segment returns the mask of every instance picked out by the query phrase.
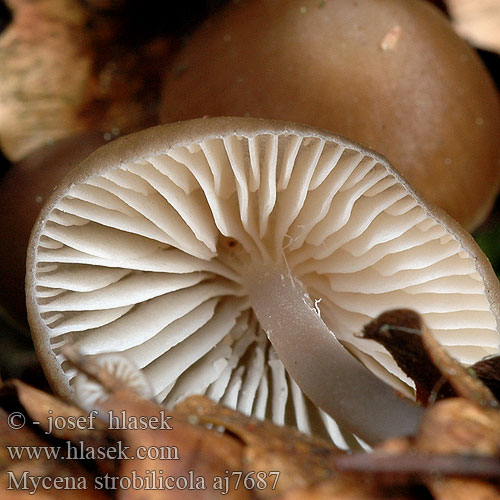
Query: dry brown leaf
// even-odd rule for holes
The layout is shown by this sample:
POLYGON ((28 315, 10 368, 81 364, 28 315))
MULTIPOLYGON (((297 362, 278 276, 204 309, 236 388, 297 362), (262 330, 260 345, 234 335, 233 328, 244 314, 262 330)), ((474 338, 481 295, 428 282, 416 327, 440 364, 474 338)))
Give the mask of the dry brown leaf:
MULTIPOLYGON (((125 415, 127 420, 142 417, 151 421, 157 418, 161 420, 166 416, 173 417, 167 421, 173 429, 157 430, 150 428, 138 430, 125 429, 118 432, 119 439, 131 448, 126 452, 130 456, 136 456, 140 453, 151 451, 151 458, 121 461, 119 475, 131 477, 134 473, 143 478, 150 477, 152 481, 155 474, 157 478, 174 477, 185 477, 193 489, 188 491, 183 489, 184 479, 180 485, 173 480, 166 484, 177 484, 174 488, 168 491, 161 489, 148 491, 148 500, 165 499, 201 499, 220 498, 220 492, 213 487, 215 477, 226 477, 230 471, 242 471, 242 445, 238 441, 210 430, 194 426, 174 412, 167 412, 156 404, 139 398, 134 393, 124 389, 113 394, 102 406, 114 416, 125 415), (158 452, 168 457, 165 461, 155 457, 158 452)), ((144 498, 144 492, 129 488, 120 491, 118 498, 122 500, 138 500, 144 498)), ((230 489, 225 498, 242 499, 251 498, 249 491, 241 487, 236 491, 230 489)))
POLYGON ((475 374, 490 390, 498 401, 500 401, 500 356, 493 356, 487 357, 477 362, 471 367, 469 367, 469 371, 475 374))
POLYGON ((419 314, 412 310, 406 309, 396 309, 383 312, 376 319, 365 325, 359 337, 376 341, 385 347, 393 357, 398 365, 415 383, 417 401, 425 405, 431 404, 439 399, 453 397, 458 395, 487 407, 499 408, 499 402, 489 387, 498 390, 497 360, 493 359, 480 361, 473 366, 471 370, 467 369, 454 359, 448 353, 435 338, 431 330, 427 328, 419 314))
MULTIPOLYGON (((438 403, 426 413, 421 430, 414 440, 401 438, 389 440, 371 454, 347 455, 321 441, 305 436, 293 429, 255 420, 198 396, 192 397, 179 404, 175 411, 167 412, 155 403, 143 399, 123 385, 113 374, 107 373, 90 358, 86 358, 84 369, 91 378, 102 379, 108 393, 101 403, 103 421, 109 419, 108 410, 127 428, 107 429, 107 435, 115 440, 107 443, 107 449, 122 448, 128 457, 138 457, 151 451, 157 455, 135 460, 119 459, 96 479, 76 462, 53 460, 13 462, 5 453, 6 447, 0 453, 0 467, 20 477, 26 469, 31 476, 65 477, 70 476, 86 482, 86 489, 61 493, 56 489, 39 490, 38 499, 63 498, 104 500, 107 496, 90 488, 96 483, 121 500, 198 499, 220 498, 223 484, 230 499, 331 500, 416 500, 424 492, 422 484, 427 484, 436 500, 460 499, 498 500, 498 490, 494 485, 480 480, 449 477, 459 474, 498 478, 500 474, 500 412, 483 408, 463 399, 450 399, 438 403), (223 483, 237 471, 244 477, 253 471, 269 471, 271 467, 280 472, 276 488, 263 484, 260 489, 243 484, 223 483), (169 423, 163 431, 153 424, 138 430, 132 429, 140 418, 149 423, 169 423), (208 423, 226 428, 226 433, 222 434, 201 425, 208 423), (134 489, 139 483, 152 489, 134 489), (214 478, 219 478, 219 489, 214 488, 214 478), (158 453, 163 453, 167 459, 159 460, 158 453), (165 479, 167 483, 172 489, 165 489, 165 479)), ((13 381, 3 385, 0 401, 12 409, 16 403, 40 420, 40 430, 47 429, 42 423, 48 411, 65 419, 86 416, 82 412, 20 382, 13 381)), ((2 444, 38 447, 57 444, 53 436, 35 432, 32 425, 16 432, 7 426, 6 413, 0 407, 0 439, 2 444)), ((71 432, 67 429, 54 433, 58 438, 89 441, 89 430, 71 432)), ((9 487, 4 476, 0 482, 0 487, 9 487)), ((26 498, 18 492, 11 498, 26 498)))
POLYGON ((429 481, 428 486, 433 495, 436 500, 500 500, 500 491, 498 487, 492 484, 476 480, 457 478, 437 478, 429 481))
POLYGON ((74 111, 88 99, 87 92, 89 88, 92 64, 92 54, 85 40, 85 26, 88 21, 88 15, 80 3, 69 0, 9 0, 8 4, 13 14, 13 21, 0 37, 0 96, 2 103, 0 114, 0 143, 6 155, 13 160, 18 160, 41 145, 84 130, 83 124, 79 121, 74 111))
MULTIPOLYGON (((449 399, 438 403, 425 414, 418 434, 415 441, 415 446, 418 451, 432 454, 441 453, 452 453, 462 455, 465 459, 470 458, 470 467, 478 466, 478 472, 482 472, 480 460, 474 461, 474 457, 494 457, 498 468, 500 472, 500 414, 497 410, 480 407, 469 401, 461 399, 449 399)), ((498 489, 492 484, 474 479, 454 478, 431 478, 427 479, 427 484, 437 500, 459 500, 463 499, 492 500, 498 500, 498 489)))
POLYGON ((458 395, 482 406, 498 409, 500 405, 498 401, 490 390, 477 378, 469 373, 460 363, 450 356, 441 344, 437 341, 429 328, 421 321, 421 328, 423 344, 431 360, 450 384, 458 395))
POLYGON ((110 500, 110 496, 106 492, 94 489, 94 478, 79 463, 66 461, 46 460, 39 460, 28 463, 13 463, 11 467, 0 475, 0 491, 2 491, 2 500, 6 498, 18 500, 38 499, 63 500, 110 500), (16 487, 16 483, 20 484, 23 489, 16 487))
MULTIPOLYGON (((113 464, 103 461, 97 484, 116 495, 119 500, 202 499, 226 497, 231 499, 330 500, 414 500, 429 496, 423 485, 427 485, 437 500, 469 498, 491 500, 499 500, 497 487, 483 479, 497 481, 500 476, 500 413, 495 409, 485 408, 463 398, 447 399, 436 404, 426 412, 417 437, 391 439, 369 454, 347 455, 330 445, 292 429, 257 420, 216 404, 204 397, 194 396, 178 404, 174 411, 167 411, 155 403, 144 399, 127 387, 126 380, 134 380, 133 373, 126 373, 127 379, 114 364, 99 363, 99 357, 85 357, 69 346, 64 352, 70 362, 102 387, 102 395, 97 401, 101 420, 107 423, 107 450, 123 449, 113 464), (267 478, 257 485, 257 472, 268 474, 267 478), (268 475, 273 471, 279 473, 277 479, 268 475), (240 484, 236 484, 235 473, 240 475, 240 484), (252 483, 241 482, 248 476, 252 483)), ((9 382, 0 394, 4 403, 13 398, 35 418, 41 419, 49 410, 67 420, 84 416, 82 412, 22 383, 9 382)), ((62 476, 71 474, 96 480, 95 476, 82 476, 79 463, 63 464, 66 468, 60 469, 57 460, 50 463, 12 464, 13 470, 20 475, 23 467, 31 473, 62 476)), ((45 440, 28 428, 25 435, 0 427, 2 442, 23 443, 27 441, 42 447, 45 440)), ((93 434, 84 429, 79 432, 55 432, 56 437, 87 442, 93 434)), ((77 500, 86 498, 87 490, 83 490, 77 500)), ((0 455, 0 464, 6 463, 5 457, 0 455)))
MULTIPOLYGON (((157 404, 145 400, 125 387, 117 387, 117 381, 108 376, 108 380, 115 390, 105 401, 100 418, 108 424, 96 430, 88 429, 88 415, 73 407, 18 381, 13 381, 4 385, 0 394, 0 402, 12 409, 23 410, 40 424, 33 425, 25 415, 26 424, 22 430, 14 431, 7 426, 6 413, 0 427, 1 444, 39 448, 49 446, 62 450, 61 455, 65 455, 69 441, 77 448, 93 455, 98 448, 104 450, 104 458, 92 459, 98 469, 92 475, 83 469, 81 461, 59 458, 13 463, 9 456, 0 454, 0 462, 20 478, 24 471, 29 471, 29 476, 47 476, 51 478, 73 476, 81 490, 73 496, 78 500, 91 497, 97 500, 107 498, 102 494, 94 495, 93 487, 118 494, 117 498, 127 500, 175 498, 221 498, 221 488, 225 488, 224 480, 230 471, 242 471, 242 445, 240 441, 205 428, 194 426, 182 417, 173 417, 157 404), (47 414, 64 423, 65 429, 55 429, 48 421, 47 414), (78 419, 83 419, 80 424, 83 428, 73 428, 78 419), (214 484, 215 478, 220 478, 218 490, 214 484), (146 423, 145 429, 142 423, 137 430, 137 422, 146 423), (183 489, 192 485, 194 490, 183 489), (164 424, 166 429, 157 429, 164 424)), ((227 498, 240 499, 251 498, 251 492, 242 486, 228 490, 227 498)), ((53 489, 62 498, 70 498, 60 495, 48 478, 48 491, 43 491, 49 499, 53 489)), ((105 375, 89 362, 90 370, 101 376, 105 375)), ((99 427, 98 422, 94 420, 92 426, 99 427)))
POLYGON ((497 410, 480 407, 473 403, 462 398, 455 398, 438 402, 425 413, 415 440, 415 446, 418 451, 426 453, 449 454, 455 453, 466 454, 474 454, 490 456, 500 456, 500 414, 497 410))
MULTIPOLYGON (((8 424, 9 413, 0 407, 0 471, 0 489, 3 498, 22 499, 37 498, 56 500, 106 500, 110 498, 105 493, 94 489, 94 477, 79 461, 50 457, 42 451, 51 448, 63 450, 64 446, 59 441, 55 441, 52 436, 38 433, 35 426, 29 423, 18 429, 11 428, 8 424), (20 457, 13 452, 14 447, 41 451, 40 455, 29 457, 25 450, 20 457), (70 490, 67 486, 76 488, 70 490)), ((2 393, 2 401, 5 402, 6 393, 2 393)))
POLYGON ((6 470, 13 464, 7 446, 21 446, 25 445, 42 446, 47 444, 47 441, 33 431, 31 427, 25 427, 21 429, 14 429, 7 424, 8 420, 9 412, 0 407, 0 442, 3 446, 0 446, 0 470, 6 470))
POLYGON ((380 485, 416 484, 424 482, 430 478, 437 476, 445 477, 449 476, 496 481, 500 480, 500 460, 496 457, 466 454, 451 454, 419 453, 413 449, 406 452, 394 454, 378 451, 371 452, 373 453, 348 455, 338 458, 336 462, 336 468, 341 472, 347 472, 373 478, 380 485))
POLYGON ((273 476, 268 479, 268 486, 258 493, 263 498, 270 498, 287 491, 305 487, 330 478, 334 475, 334 459, 342 452, 333 446, 322 441, 305 435, 293 428, 278 426, 268 421, 260 421, 225 407, 216 404, 203 396, 192 396, 176 406, 176 410, 186 415, 196 416, 203 423, 208 423, 218 426, 222 426, 243 441, 246 446, 243 453, 247 470, 281 473, 273 490, 272 486, 273 476))
POLYGON ((420 498, 414 495, 407 488, 395 487, 391 489, 386 489, 378 487, 372 482, 367 482, 361 477, 352 477, 340 476, 338 477, 304 489, 292 490, 283 495, 279 500, 417 500, 420 498))
POLYGON ((387 349, 403 372, 415 382, 417 401, 426 405, 436 397, 449 396, 449 391, 442 392, 436 389, 441 388, 442 373, 432 362, 424 347, 421 332, 421 318, 415 311, 407 309, 396 309, 386 311, 364 326, 363 331, 359 334, 360 338, 373 340, 379 343, 387 349))
MULTIPOLYGON (((85 453, 89 458, 95 456, 99 450, 104 450, 111 446, 116 446, 116 442, 110 437, 105 425, 97 419, 74 406, 66 403, 58 398, 30 386, 18 380, 11 380, 3 384, 0 388, 0 402, 14 395, 24 412, 32 422, 28 423, 34 428, 39 428, 48 439, 54 439, 63 440, 64 455, 71 441, 74 452, 80 456, 85 453)), ((112 473, 116 468, 114 462, 105 457, 96 461, 96 467, 100 474, 112 473)), ((57 442, 55 447, 60 447, 62 442, 57 442)))
POLYGON ((0 111, 0 144, 8 159, 18 161, 37 148, 72 135, 91 130, 101 130, 129 132, 155 123, 160 72, 170 51, 170 41, 166 39, 147 41, 139 46, 130 47, 125 22, 119 11, 114 15, 100 13, 82 2, 71 0, 8 0, 14 19, 0 37, 0 97, 2 104, 0 111))
POLYGON ((55 438, 77 442, 84 439, 96 442, 105 442, 104 436, 106 428, 102 423, 95 419, 89 421, 89 415, 74 406, 70 405, 51 395, 30 386, 19 380, 12 380, 4 383, 0 388, 0 398, 15 394, 29 417, 41 428, 43 432, 55 438), (61 425, 57 426, 57 421, 61 421, 61 425), (92 425, 89 430, 90 421, 92 425))
POLYGON ((475 46, 493 51, 500 52, 500 3, 496 0, 446 0, 451 16, 455 28, 460 35, 467 39, 475 46))

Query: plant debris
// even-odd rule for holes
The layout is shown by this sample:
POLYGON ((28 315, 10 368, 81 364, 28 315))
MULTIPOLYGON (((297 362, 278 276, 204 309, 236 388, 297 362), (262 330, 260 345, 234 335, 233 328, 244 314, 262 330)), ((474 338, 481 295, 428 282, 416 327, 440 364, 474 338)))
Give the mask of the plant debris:
POLYGON ((395 50, 400 39, 401 39, 403 32, 401 26, 395 25, 385 34, 380 43, 380 48, 384 51, 388 51, 395 50))
POLYGON ((139 43, 131 50, 127 41, 128 31, 118 9, 113 16, 110 10, 106 15, 86 3, 69 0, 9 0, 7 4, 12 13, 12 21, 0 36, 0 97, 2 104, 0 111, 0 144, 6 156, 13 161, 18 161, 40 147, 75 134, 99 130, 129 132, 155 123, 161 68, 170 54, 170 38, 156 38, 139 43))
MULTIPOLYGON (((369 453, 347 454, 330 444, 286 426, 282 427, 267 421, 259 421, 215 403, 202 396, 191 396, 169 411, 156 403, 141 396, 127 385, 127 381, 136 381, 128 360, 124 360, 128 370, 117 369, 118 363, 103 363, 100 356, 83 356, 71 347, 63 349, 70 362, 106 395, 96 400, 94 410, 83 410, 19 381, 7 381, 0 388, 1 437, 3 445, 0 449, 1 485, 13 498, 40 498, 105 499, 133 500, 180 499, 215 499, 224 496, 230 499, 328 500, 433 500, 481 498, 500 500, 500 413, 497 408, 483 407, 473 393, 465 390, 466 397, 444 399, 428 407, 416 436, 390 439, 369 453), (38 450, 39 459, 11 453, 13 449, 38 450), (76 490, 58 490, 58 485, 72 485, 76 490), (59 450, 60 455, 45 455, 43 450, 59 450)), ((399 332, 415 335, 412 315, 391 312, 381 319, 405 318, 405 326, 398 320, 399 332)), ((428 357, 447 364, 449 359, 428 357)), ((372 332, 382 331, 382 323, 372 332)), ((440 373, 448 373, 443 367, 438 367, 440 373)))
POLYGON ((416 312, 408 309, 398 309, 385 312, 364 327, 359 337, 376 341, 386 348, 399 366, 415 383, 417 401, 425 405, 430 404, 437 400, 450 397, 459 396, 478 401, 481 405, 498 408, 499 404, 500 384, 500 360, 498 356, 486 358, 467 368, 453 359, 437 341, 416 312))
POLYGON ((318 439, 304 435, 292 427, 280 427, 268 421, 260 421, 216 404, 203 396, 193 396, 175 406, 176 410, 190 417, 195 416, 200 423, 221 426, 241 440, 244 444, 243 457, 244 462, 251 470, 270 471, 280 471, 280 479, 272 494, 304 487, 333 477, 335 458, 342 453, 339 449, 318 439))
POLYGON ((498 0, 482 0, 480 3, 476 0, 446 0, 454 26, 458 33, 476 46, 494 51, 500 54, 500 32, 499 28, 500 18, 500 5, 498 0))
POLYGON ((364 327, 359 337, 376 341, 386 348, 392 356, 401 370, 415 382, 417 401, 425 405, 434 400, 455 395, 454 391, 446 384, 439 368, 435 366, 425 348, 422 339, 420 317, 414 311, 405 309, 398 309, 385 312, 364 327))

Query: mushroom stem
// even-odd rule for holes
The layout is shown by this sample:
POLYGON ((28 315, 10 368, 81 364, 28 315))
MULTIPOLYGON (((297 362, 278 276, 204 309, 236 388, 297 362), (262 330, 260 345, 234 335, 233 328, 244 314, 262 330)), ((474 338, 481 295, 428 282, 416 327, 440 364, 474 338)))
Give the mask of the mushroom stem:
POLYGON ((267 265, 260 269, 253 265, 252 271, 244 276, 251 303, 261 325, 289 374, 313 402, 334 418, 337 423, 354 433, 370 445, 376 444, 390 437, 415 434, 424 409, 403 399, 393 389, 375 376, 346 350, 315 311, 308 295, 288 271, 267 265))

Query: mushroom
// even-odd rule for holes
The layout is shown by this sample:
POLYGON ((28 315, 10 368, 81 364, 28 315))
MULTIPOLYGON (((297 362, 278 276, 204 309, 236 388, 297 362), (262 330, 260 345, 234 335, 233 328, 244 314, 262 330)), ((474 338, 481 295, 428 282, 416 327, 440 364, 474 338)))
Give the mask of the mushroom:
MULTIPOLYGON (((144 373, 137 368, 131 359, 117 353, 106 353, 92 357, 92 362, 95 368, 101 371, 101 376, 105 376, 112 380, 114 387, 118 384, 133 391, 139 396, 143 398, 149 399, 153 396, 149 382, 144 373)), ((99 413, 102 417, 102 409, 98 407, 110 397, 110 392, 98 381, 93 379, 86 374, 80 371, 74 379, 74 399, 79 407, 89 412, 99 408, 99 413)), ((66 356, 69 354, 65 351, 66 356)))
POLYGON ((493 81, 476 53, 458 36, 445 16, 429 3, 418 0, 333 0, 311 3, 300 0, 244 0, 235 4, 231 3, 219 14, 209 19, 183 46, 165 73, 161 114, 163 122, 191 119, 201 116, 251 116, 300 122, 323 128, 356 141, 383 154, 424 197, 447 212, 471 232, 488 216, 500 187, 500 101, 493 81))
POLYGON ((9 237, 7 242, 0 246, 0 302, 2 309, 23 328, 27 330, 27 325, 24 284, 26 253, 31 230, 43 204, 50 196, 57 184, 71 168, 76 166, 98 147, 106 143, 109 137, 103 132, 90 132, 60 140, 37 150, 10 167, 0 179, 0 225, 9 237))
POLYGON ((341 446, 344 429, 371 444, 392 435, 414 432, 422 410, 395 394, 394 388, 413 397, 412 383, 380 344, 356 337, 364 325, 389 307, 415 309, 448 351, 466 365, 499 351, 498 323, 500 288, 489 263, 471 238, 456 222, 422 200, 384 158, 348 140, 308 126, 249 118, 212 118, 158 126, 115 140, 96 151, 63 181, 42 210, 31 236, 27 261, 27 307, 36 349, 54 390, 71 399, 76 372, 64 358, 63 348, 70 344, 86 355, 119 353, 133 360, 150 382, 155 398, 169 408, 186 395, 202 394, 253 416, 295 425, 302 431, 328 435, 341 446))

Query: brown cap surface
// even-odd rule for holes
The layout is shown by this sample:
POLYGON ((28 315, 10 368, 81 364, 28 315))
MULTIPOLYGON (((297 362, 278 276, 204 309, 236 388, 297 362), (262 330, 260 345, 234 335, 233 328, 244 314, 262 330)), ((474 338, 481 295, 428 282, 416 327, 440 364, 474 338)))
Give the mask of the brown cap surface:
POLYGON ((189 39, 167 72, 163 89, 162 119, 166 122, 208 116, 251 116, 295 121, 323 128, 352 139, 383 154, 424 197, 450 214, 470 231, 478 226, 490 210, 498 190, 500 175, 500 107, 496 89, 476 53, 457 36, 443 14, 427 3, 416 0, 330 0, 323 2, 304 2, 300 0, 254 0, 238 2, 210 20, 189 39))

